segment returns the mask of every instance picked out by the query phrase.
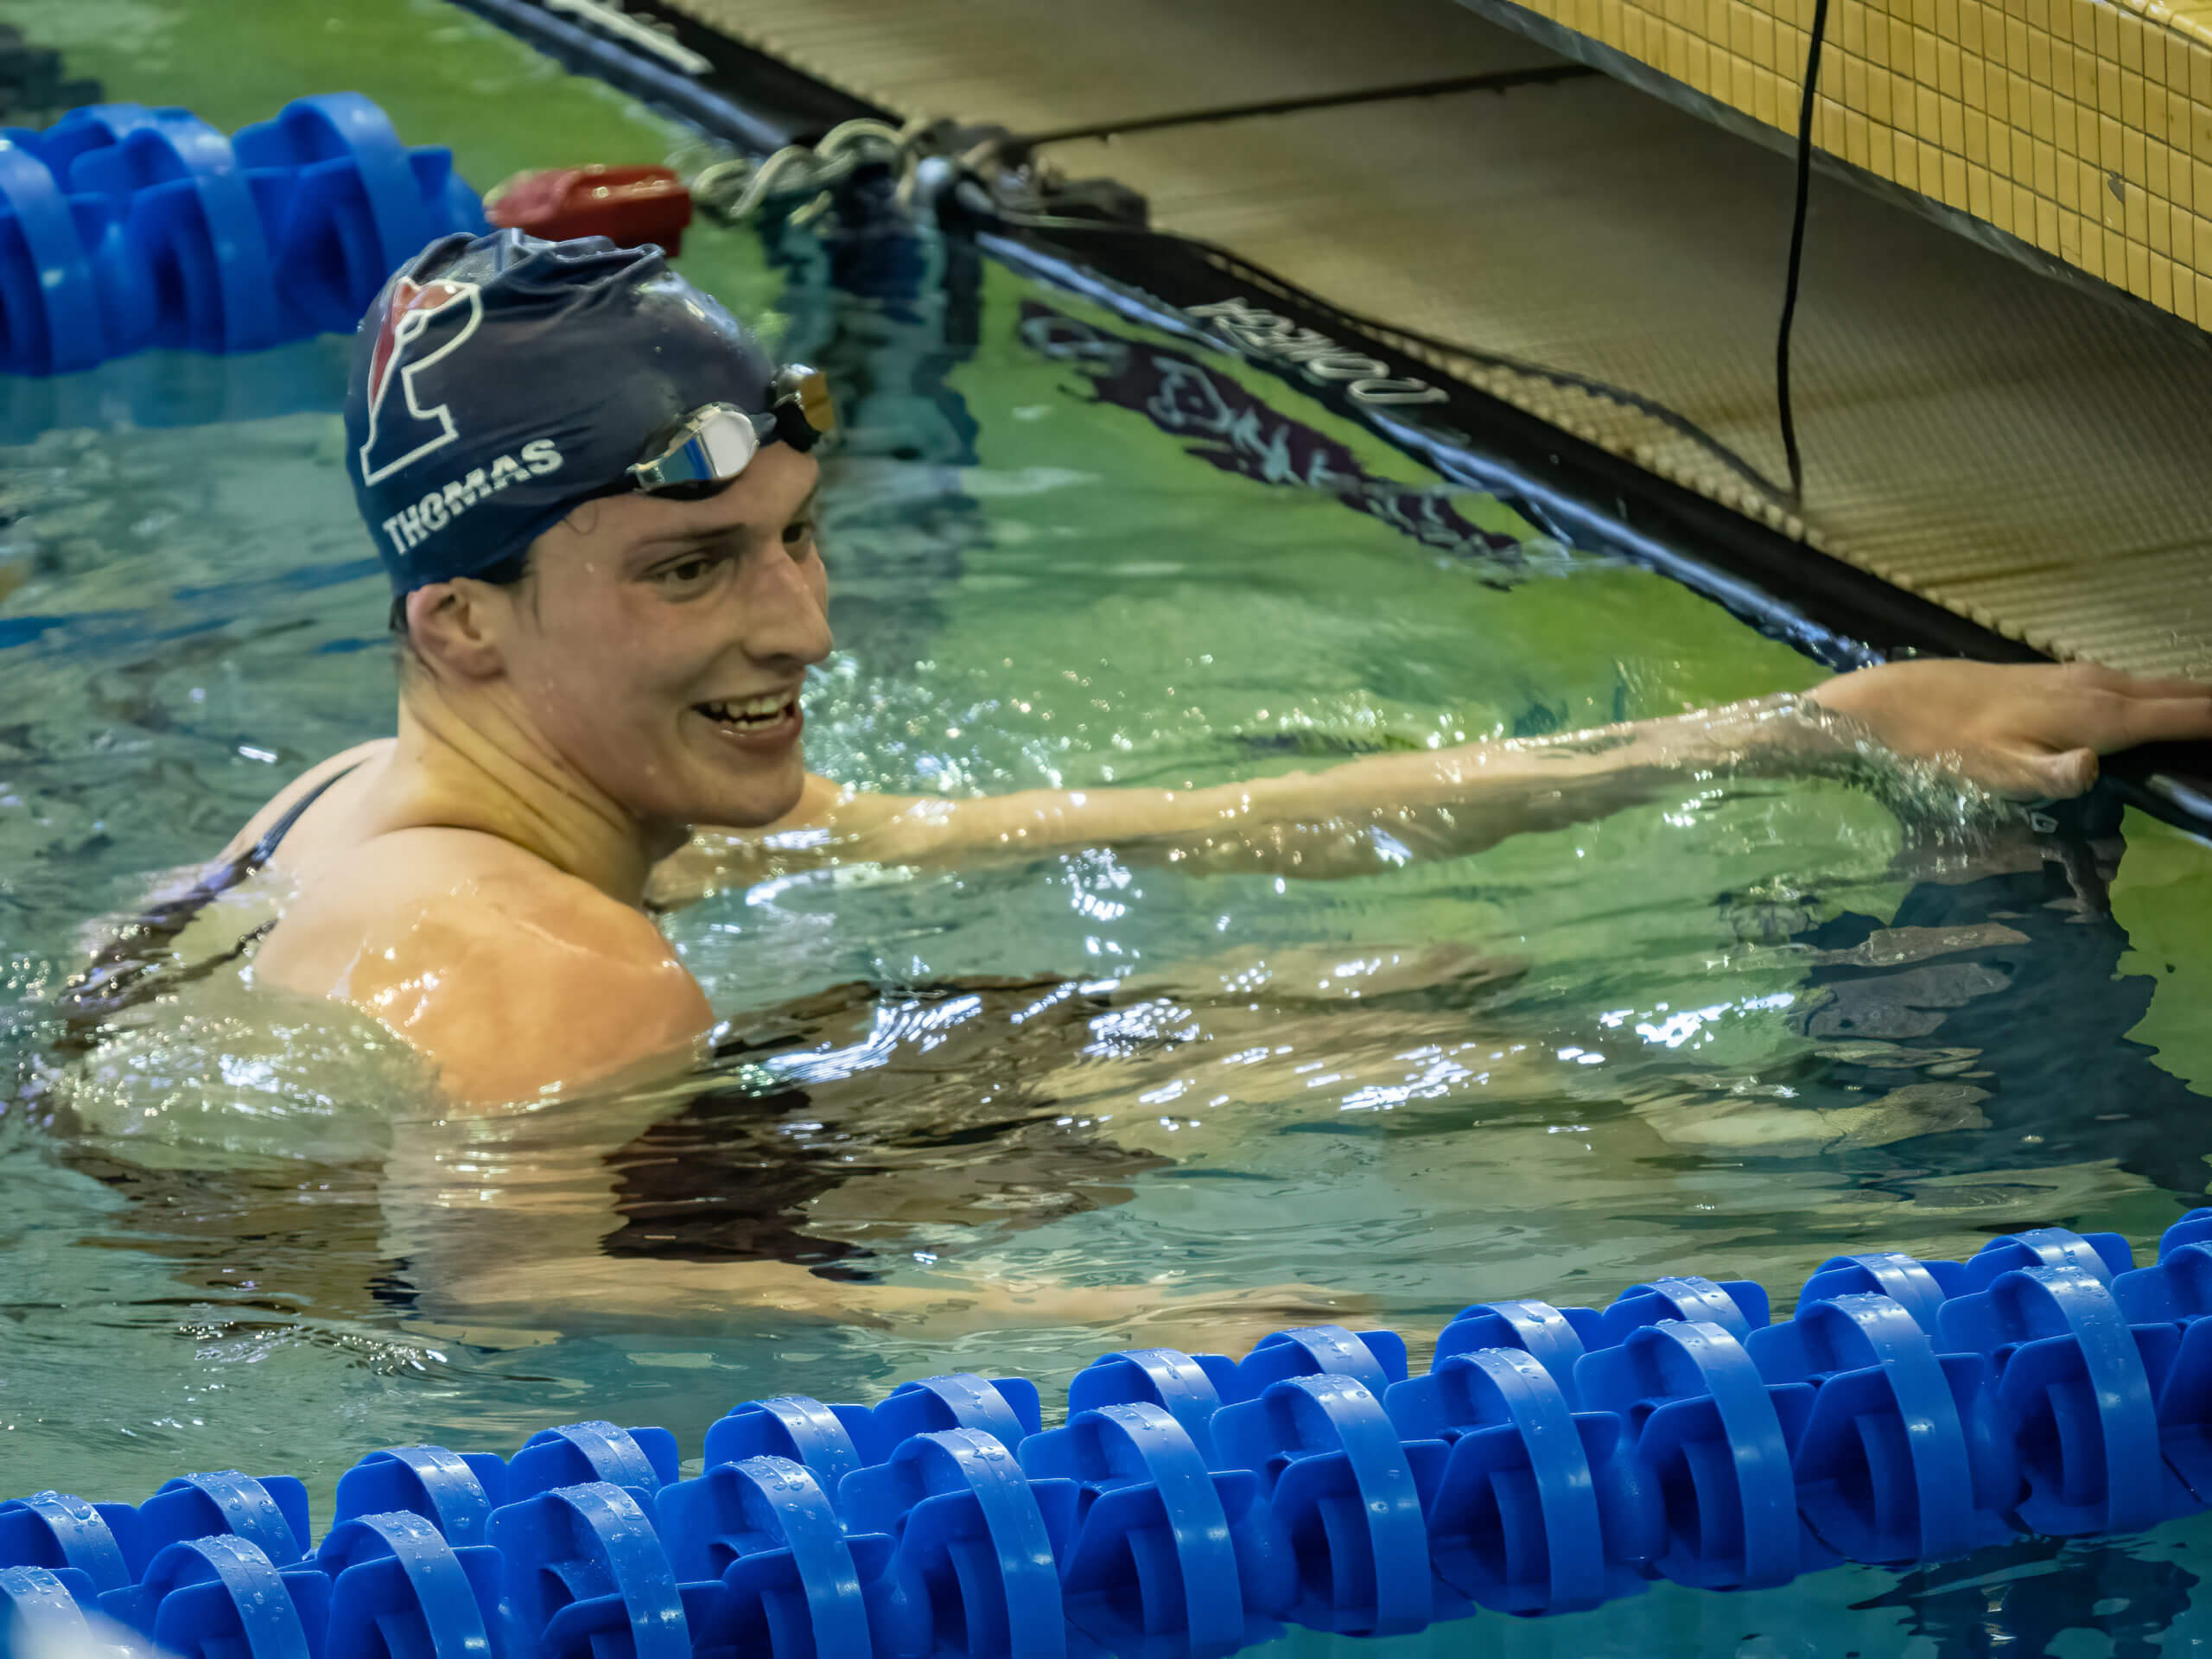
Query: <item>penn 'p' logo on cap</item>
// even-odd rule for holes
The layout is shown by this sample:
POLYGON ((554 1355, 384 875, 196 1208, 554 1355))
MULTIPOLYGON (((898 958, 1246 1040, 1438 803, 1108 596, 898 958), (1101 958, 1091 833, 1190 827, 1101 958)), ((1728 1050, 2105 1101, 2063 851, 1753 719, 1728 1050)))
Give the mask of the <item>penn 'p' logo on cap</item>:
POLYGON ((455 442, 460 435, 448 404, 437 398, 435 373, 426 382, 423 377, 445 362, 475 334, 483 315, 479 284, 435 280, 420 284, 403 276, 387 291, 369 365, 366 381, 367 435, 358 450, 362 482, 372 486, 424 456, 455 442), (403 394, 398 406, 386 408, 386 395, 396 378, 403 394))

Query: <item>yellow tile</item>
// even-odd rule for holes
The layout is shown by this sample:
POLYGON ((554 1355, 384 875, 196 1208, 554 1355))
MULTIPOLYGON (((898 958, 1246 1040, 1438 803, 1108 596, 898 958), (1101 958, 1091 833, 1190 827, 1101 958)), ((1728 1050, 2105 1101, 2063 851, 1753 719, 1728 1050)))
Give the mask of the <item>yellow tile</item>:
POLYGON ((1885 128, 1892 122, 1891 76, 1888 71, 1874 67, 1867 73, 1867 113, 1872 121, 1885 128))
POLYGON ((2141 19, 2132 12, 2125 12, 2120 15, 2120 54, 2122 66, 2132 73, 2144 71, 2146 52, 2146 26, 2141 19))
MULTIPOLYGON (((1918 30, 1932 33, 1936 28, 1936 0, 1910 0, 1909 13, 1912 24, 1918 30)), ((2042 0, 2028 0, 2031 8, 2042 0)))
POLYGON ((2145 185, 2155 200, 2171 200, 2170 183, 2171 152, 2164 144, 2150 140, 2145 145, 2145 185))
POLYGON ((2193 268, 2201 272, 2212 273, 2212 219, 2190 215, 2191 245, 2187 251, 2193 268))
POLYGON ((2069 41, 2076 38, 2087 38, 2093 26, 2089 19, 2089 0, 2056 0, 2050 8, 2049 32, 2060 41, 2069 41))
POLYGON ((1892 168, 1890 176, 1899 185, 1908 189, 1916 190, 1920 188, 1917 163, 1918 146, 1910 137, 1901 135, 1895 139, 1892 168))
POLYGON ((2152 261, 2151 277, 2148 297, 2152 304, 2170 311, 2173 308, 2174 270, 2171 260, 2162 257, 2154 256, 2152 261))
POLYGON ((2162 91, 2145 78, 2129 77, 2124 84, 2121 118, 2124 124, 2156 138, 2164 138, 2164 99, 2162 91))
POLYGON ((2055 200, 2057 196, 2057 160, 2055 147, 2046 141, 2036 140, 2032 142, 2032 183, 2037 194, 2055 200))
POLYGON ((1934 88, 1924 85, 1915 85, 1910 128, 1917 137, 1932 141, 1941 130, 1941 101, 1934 88))
POLYGON ((1961 96, 1961 81, 1959 49, 1954 41, 1939 38, 1936 43, 1937 88, 1944 96, 1955 99, 1961 96))
POLYGON ((2069 48, 2055 43, 2052 49, 2054 87, 2063 79, 2058 60, 2063 56, 2070 57, 2072 66, 2073 96, 2079 101, 2094 106, 2097 103, 2101 63, 2094 48, 2078 42, 2069 48))
POLYGON ((2013 135, 2010 129, 1994 120, 1969 115, 1969 161, 1974 160, 1974 135, 1978 130, 1982 135, 1986 151, 1987 165, 1993 174, 2008 178, 2015 176, 2018 171, 2012 149, 2013 135))
POLYGON ((1943 98, 1939 100, 1939 143, 1947 152, 1955 155, 1964 155, 1966 149, 1963 105, 1956 99, 1943 98))
MULTIPOLYGON (((1986 105, 1993 118, 2010 122, 2015 119, 2010 100, 2011 77, 2008 73, 1993 65, 1985 65, 1982 78, 1986 105)), ((2024 125, 2025 111, 2024 105, 2019 118, 2024 125)))
POLYGON ((2074 157, 2062 155, 2058 157, 2054 189, 2049 193, 2060 205, 2068 209, 2078 211, 2082 204, 2080 164, 2074 157))
MULTIPOLYGON (((1775 28, 1772 17, 1762 11, 1753 10, 1749 12, 1752 41, 1752 60, 1760 68, 1770 70, 1775 67, 1775 28)), ((1872 32, 1878 37, 1882 32, 1878 28, 1872 32)))
POLYGON ((1847 115, 1844 154, 1846 161, 1862 168, 1869 168, 1871 161, 1871 149, 1868 123, 1864 116, 1856 112, 1850 112, 1847 115))
POLYGON ((2139 297, 2147 297, 2150 290, 2152 259, 2147 247, 2130 243, 2126 249, 2126 283, 2128 292, 2139 297))
POLYGON ((2061 257, 2078 268, 2088 270, 2093 259, 2101 271, 2101 237, 2096 238, 2093 249, 2090 238, 2085 235, 2082 219, 2079 214, 2061 213, 2058 251, 2061 257))
POLYGON ((1998 228, 2009 233, 2013 232, 2015 219, 2016 187, 2001 176, 1992 181, 1989 220, 1998 228))
POLYGON ((2165 99, 2167 110, 2167 142, 2186 151, 2190 149, 2193 105, 2185 92, 2169 90, 2165 99))
POLYGON ((2052 56, 2051 43, 2047 35, 2039 31, 2024 35, 2024 50, 2030 78, 2036 85, 2048 86, 2052 84, 2052 56))
POLYGON ((2188 44, 2189 77, 2189 90, 2191 99, 2197 104, 2212 105, 2212 52, 2198 41, 2191 40, 2188 44))
POLYGON ((2184 320, 2193 323, 2197 321, 2196 294, 2197 280, 2194 274, 2177 268, 2175 274, 2174 313, 2184 320))
POLYGON ((2164 201, 2152 197, 2147 208, 2148 231, 2147 243, 2155 255, 2169 255, 2172 251, 2172 208, 2164 201))
POLYGON ((2053 27, 2051 13, 2055 10, 2062 10, 2079 0, 2008 0, 2008 8, 2024 19, 2031 30, 2049 35, 2053 27))
POLYGON ((2192 284, 2195 302, 2190 319, 2202 327, 2212 321, 2212 276, 2199 271, 2194 275, 2192 284))
POLYGON ((1988 166, 1991 161, 1988 137, 1989 124, 1986 117, 1976 112, 1966 111, 1961 107, 1961 142, 1959 150, 1971 164, 1988 166))
POLYGON ((2175 198, 2199 212, 2212 212, 2212 162, 2193 158, 2190 163, 2191 178, 2188 193, 2177 187, 2175 198))
POLYGON ((2139 188, 2147 185, 2149 180, 2148 146, 2142 132, 2123 128, 2120 134, 2120 174, 2129 183, 2139 188))
POLYGON ((1885 125, 1872 124, 1869 134, 1869 170, 1884 178, 1894 178, 1893 133, 1885 125))
POLYGON ((2131 185, 2126 187, 2122 229, 2131 243, 2148 247, 2152 242, 2150 198, 2142 188, 2131 185))
POLYGON ((2116 118, 2107 115, 2097 116, 2098 145, 2095 153, 2101 165, 2108 172, 2118 173, 2123 169, 2124 149, 2120 127, 2116 118))
POLYGON ((2034 205, 2033 230, 2032 240, 2036 245, 2048 251, 2057 253, 2060 250, 2060 212, 2056 203, 2045 198, 2037 198, 2034 205))
MULTIPOLYGON (((2008 16, 2005 20, 2005 60, 2009 68, 2026 74, 2029 79, 2041 85, 2048 85, 2048 71, 2039 77, 2034 72, 2035 55, 2031 44, 2031 38, 2023 20, 2008 16)), ((2044 60, 2047 67, 2047 44, 2044 60)))
POLYGON ((2117 62, 2099 62, 2094 84, 2095 102, 2100 112, 2118 117, 2122 106, 2122 73, 2117 62))
POLYGON ((1983 9, 1975 0, 1967 0, 1967 3, 1961 6, 1959 22, 1959 41, 1963 51, 1978 59, 1984 54, 1983 9))
MULTIPOLYGON (((2117 9, 2109 3, 2094 4, 2090 10, 2094 21, 2094 48, 2100 60, 2118 61, 2119 55, 2117 9)), ((2076 41, 2082 44, 2082 39, 2077 29, 2076 41)))
POLYGON ((1751 111, 1756 119, 1770 126, 1779 125, 1776 93, 1777 79, 1771 73, 1761 71, 1755 77, 1751 111))
POLYGON ((2102 232, 2104 272, 2105 280, 2117 286, 2124 286, 2126 279, 2128 253, 2126 240, 2117 230, 2107 226, 2102 232))
POLYGON ((1842 101, 1847 109, 1864 111, 1868 106, 1866 66, 1859 59, 1846 58, 1840 62, 1842 92, 1842 101))
POLYGON ((2077 105, 2073 108, 2075 130, 2074 153, 2086 160, 2095 161, 2100 157, 2100 138, 2099 118, 2094 110, 2088 106, 2077 105))
POLYGON ((1913 53, 1909 63, 1910 71, 1916 82, 1933 88, 1938 82, 1937 57, 1938 41, 1933 33, 1915 28, 1912 36, 1913 53))
POLYGON ((1624 10, 1622 21, 1621 46, 1628 55, 1646 61, 1649 61, 1646 43, 1644 15, 1639 10, 1629 9, 1624 10))
POLYGON ((1992 217, 1990 184, 1990 175, 1986 168, 1969 165, 1966 169, 1966 188, 1965 205, 1967 212, 1976 219, 1988 223, 1992 217))
POLYGON ((2008 73, 2009 93, 2016 121, 2024 113, 2028 130, 2039 140, 2052 141, 2056 137, 2053 98, 2047 89, 2032 86, 2023 77, 2008 73))
POLYGON ((1941 200, 1949 206, 1963 209, 1967 204, 1967 165, 1962 156, 1948 153, 1942 159, 1941 200))
POLYGON ((2016 182, 2011 188, 2012 204, 2012 226, 2014 234, 2031 239, 2036 232, 2039 208, 2038 199, 2025 187, 2016 182))

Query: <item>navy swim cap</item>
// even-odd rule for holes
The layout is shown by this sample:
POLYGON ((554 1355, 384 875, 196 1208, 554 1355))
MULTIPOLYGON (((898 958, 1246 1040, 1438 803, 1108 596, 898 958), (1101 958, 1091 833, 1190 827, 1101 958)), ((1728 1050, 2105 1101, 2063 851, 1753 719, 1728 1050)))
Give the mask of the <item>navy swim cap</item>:
POLYGON ((552 243, 505 228, 484 236, 452 235, 434 244, 388 282, 358 330, 346 407, 348 464, 359 505, 397 593, 482 571, 515 556, 582 502, 629 488, 626 473, 658 435, 698 406, 720 401, 754 412, 770 407, 774 363, 755 338, 713 299, 669 270, 658 247, 621 250, 603 236, 552 243))

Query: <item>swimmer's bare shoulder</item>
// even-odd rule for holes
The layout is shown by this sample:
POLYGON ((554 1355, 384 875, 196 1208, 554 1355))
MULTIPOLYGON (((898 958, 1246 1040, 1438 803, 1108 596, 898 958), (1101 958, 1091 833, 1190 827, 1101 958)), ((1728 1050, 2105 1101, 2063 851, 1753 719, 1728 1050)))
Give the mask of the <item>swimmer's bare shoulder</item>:
POLYGON ((550 1086, 583 1084, 653 1063, 678 1065, 691 1058, 713 1020, 703 994, 647 916, 495 836, 461 830, 410 828, 372 836, 334 857, 307 861, 297 873, 298 891, 254 958, 257 982, 352 1006, 405 1038, 436 1067, 441 1091, 457 1105, 488 1106, 536 1096, 550 1086))

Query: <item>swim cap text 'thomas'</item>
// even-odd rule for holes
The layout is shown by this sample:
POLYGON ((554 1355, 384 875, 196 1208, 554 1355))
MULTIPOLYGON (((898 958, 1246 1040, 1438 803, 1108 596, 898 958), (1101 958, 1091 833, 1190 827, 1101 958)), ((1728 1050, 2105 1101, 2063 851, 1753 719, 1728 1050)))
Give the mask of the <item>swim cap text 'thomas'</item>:
POLYGON ((346 408, 348 467, 359 505, 397 594, 486 569, 516 556, 582 502, 628 488, 626 471, 657 435, 697 406, 719 401, 756 411, 769 407, 775 365, 753 336, 713 299, 669 270, 658 248, 625 250, 598 236, 555 244, 505 229, 486 236, 444 238, 390 280, 362 321, 356 340, 346 408))

